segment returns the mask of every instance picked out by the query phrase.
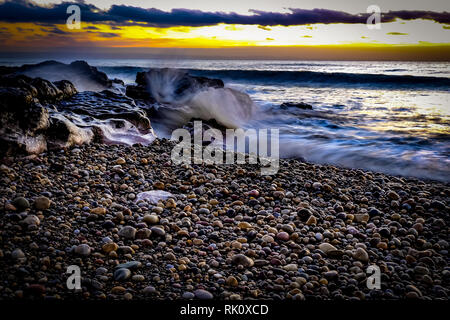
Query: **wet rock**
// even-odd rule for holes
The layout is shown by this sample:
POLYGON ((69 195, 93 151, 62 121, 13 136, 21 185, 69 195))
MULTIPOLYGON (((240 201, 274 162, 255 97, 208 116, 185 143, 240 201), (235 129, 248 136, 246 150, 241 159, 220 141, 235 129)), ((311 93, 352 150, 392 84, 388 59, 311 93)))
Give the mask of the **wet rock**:
POLYGON ((126 239, 134 239, 136 235, 136 230, 134 227, 130 226, 125 226, 118 232, 119 236, 123 237, 126 239))
POLYGON ((15 260, 23 260, 25 259, 25 255, 23 251, 19 248, 15 249, 11 254, 11 258, 15 260))
POLYGON ((51 202, 52 201, 48 198, 44 196, 40 197, 39 197, 34 200, 34 207, 38 210, 47 210, 49 207, 50 209, 51 202))
POLYGON ((114 280, 118 281, 122 281, 127 279, 131 276, 131 272, 129 269, 125 268, 119 268, 114 271, 114 280))
POLYGON ((233 264, 237 265, 241 265, 248 268, 248 267, 252 267, 254 265, 254 261, 250 258, 245 255, 241 254, 235 254, 231 259, 233 264))
POLYGON ((24 210, 30 207, 30 205, 27 199, 23 197, 16 197, 12 202, 12 203, 16 208, 20 210, 24 210))
POLYGON ((87 244, 81 244, 77 246, 76 246, 74 250, 75 253, 79 255, 85 256, 89 256, 91 252, 91 249, 89 245, 87 244))
POLYGON ((152 234, 157 236, 162 237, 166 234, 164 229, 155 226, 150 229, 152 233, 152 234))
POLYGON ((105 73, 101 72, 96 68, 91 66, 84 61, 75 61, 69 64, 66 64, 55 61, 48 60, 41 63, 29 65, 25 65, 19 68, 16 72, 19 73, 24 74, 30 77, 42 77, 48 80, 52 81, 71 80, 75 86, 79 91, 92 90, 100 90, 111 87, 113 82, 109 79, 105 73))
POLYGON ((195 297, 201 300, 209 300, 214 298, 214 297, 209 291, 202 289, 198 289, 194 291, 194 293, 195 297))
POLYGON ((368 262, 369 260, 369 256, 367 252, 362 248, 357 248, 355 252, 353 253, 353 257, 358 260, 364 262, 368 262))
POLYGON ((285 109, 292 108, 296 108, 306 110, 312 110, 312 106, 306 103, 302 102, 295 103, 291 102, 285 102, 280 105, 280 108, 285 109))

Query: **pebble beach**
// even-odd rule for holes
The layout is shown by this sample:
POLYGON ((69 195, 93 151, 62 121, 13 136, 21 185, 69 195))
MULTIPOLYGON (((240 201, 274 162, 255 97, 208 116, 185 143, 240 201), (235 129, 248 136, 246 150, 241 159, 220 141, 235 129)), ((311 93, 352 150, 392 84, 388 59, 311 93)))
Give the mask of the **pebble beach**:
POLYGON ((27 156, 8 157, 2 161, 0 172, 0 299, 131 300, 156 299, 200 299, 245 300, 254 299, 311 300, 448 299, 450 284, 449 254, 449 184, 304 162, 293 159, 281 159, 278 174, 262 177, 258 165, 172 164, 170 156, 174 143, 164 139, 157 139, 150 145, 110 145, 94 143, 27 156), (381 270, 381 289, 368 289, 366 267, 376 265, 381 270), (74 265, 81 269, 81 289, 71 290, 67 286, 67 268, 74 265), (165 197, 151 201, 142 199, 142 193, 160 190, 165 197))

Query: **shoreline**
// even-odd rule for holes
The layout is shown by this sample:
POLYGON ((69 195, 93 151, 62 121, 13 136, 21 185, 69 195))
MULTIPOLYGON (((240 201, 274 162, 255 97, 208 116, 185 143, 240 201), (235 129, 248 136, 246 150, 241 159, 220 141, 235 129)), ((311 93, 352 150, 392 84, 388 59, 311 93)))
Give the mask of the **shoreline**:
POLYGON ((427 299, 448 299, 450 272, 447 265, 448 249, 448 213, 449 183, 392 176, 381 173, 302 162, 295 159, 281 159, 278 173, 272 176, 260 176, 258 165, 170 165, 170 151, 174 144, 164 139, 157 139, 149 146, 106 145, 93 143, 63 150, 55 150, 1 164, 2 247, 0 257, 1 283, 13 283, 0 291, 2 299, 51 297, 65 299, 124 300, 159 299, 284 299, 288 300, 347 299, 367 300, 412 298, 427 299), (82 275, 82 289, 78 294, 66 288, 66 268, 70 265, 79 265, 82 275), (175 197, 156 204, 135 201, 140 192, 159 190, 172 193, 175 197), (366 285, 366 267, 374 264, 381 269, 381 290, 369 290, 366 285))

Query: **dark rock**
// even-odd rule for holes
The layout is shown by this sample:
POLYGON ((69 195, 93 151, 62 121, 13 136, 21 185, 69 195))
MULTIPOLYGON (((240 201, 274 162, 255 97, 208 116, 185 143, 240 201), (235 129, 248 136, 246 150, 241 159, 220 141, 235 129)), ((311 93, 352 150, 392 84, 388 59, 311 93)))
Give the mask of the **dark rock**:
POLYGON ((70 81, 66 80, 60 80, 62 81, 57 81, 53 83, 62 93, 64 98, 66 99, 71 97, 77 93, 77 91, 75 87, 70 81))
MULTIPOLYGON (((46 150, 48 146, 47 141, 49 137, 47 133, 51 123, 48 108, 41 104, 56 102, 63 98, 73 95, 76 91, 73 85, 68 81, 61 81, 55 84, 40 78, 33 79, 24 75, 11 74, 0 78, 0 120, 0 151, 3 156, 20 153, 40 153, 46 150)), ((65 140, 64 145, 71 145, 73 142, 65 140)), ((78 139, 72 139, 74 143, 78 139)))
POLYGON ((105 73, 101 72, 96 68, 91 66, 86 61, 75 61, 69 64, 65 64, 57 61, 44 61, 44 62, 36 64, 23 65, 16 70, 16 73, 24 74, 30 77, 40 77, 52 81, 57 81, 70 79, 71 81, 79 91, 91 90, 98 91, 108 88, 111 88, 113 81, 109 79, 105 73))
POLYGON ((174 84, 174 96, 181 96, 189 92, 194 92, 202 88, 212 87, 213 88, 223 88, 225 83, 220 79, 212 79, 204 77, 199 77, 190 75, 185 71, 177 70, 166 68, 160 69, 151 69, 147 72, 138 72, 136 78, 136 83, 144 88, 149 88, 151 78, 154 77, 158 78, 169 72, 176 72, 173 78, 174 84))
MULTIPOLYGON (((84 117, 88 120, 93 118, 101 120, 114 119, 122 119, 128 121, 141 130, 151 130, 151 122, 143 110, 137 106, 133 100, 125 96, 109 90, 105 90, 101 92, 82 92, 75 95, 70 99, 62 101, 56 105, 59 111, 71 112, 84 117)), ((109 123, 112 125, 116 125, 120 127, 122 124, 116 121, 115 123, 109 123)))
POLYGON ((129 269, 125 268, 120 268, 116 270, 115 269, 114 276, 114 280, 119 281, 125 280, 129 278, 131 276, 131 272, 129 269))
POLYGON ((292 108, 296 108, 306 110, 311 110, 313 109, 312 106, 306 103, 302 102, 297 103, 285 102, 280 105, 280 108, 285 109, 292 108))
POLYGON ((130 85, 126 87, 126 95, 134 99, 138 99, 146 101, 153 103, 155 102, 155 100, 145 86, 142 86, 130 85))

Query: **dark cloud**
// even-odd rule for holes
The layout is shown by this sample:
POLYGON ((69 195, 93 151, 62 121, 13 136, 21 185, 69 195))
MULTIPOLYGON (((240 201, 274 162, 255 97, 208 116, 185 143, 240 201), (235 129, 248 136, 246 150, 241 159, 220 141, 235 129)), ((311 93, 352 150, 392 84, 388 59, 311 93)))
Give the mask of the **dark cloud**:
MULTIPOLYGON (((65 2, 51 6, 41 6, 26 0, 7 1, 0 4, 0 21, 16 22, 64 23, 69 15, 66 12, 68 5, 77 4, 81 10, 81 20, 85 22, 102 23, 108 23, 114 25, 131 25, 136 24, 159 27, 182 26, 202 26, 215 25, 220 23, 268 26, 282 25, 283 26, 322 23, 326 24, 337 23, 347 23, 351 24, 366 23, 369 14, 365 13, 359 14, 352 14, 340 11, 321 9, 306 10, 302 9, 291 9, 289 13, 268 12, 250 9, 251 15, 244 15, 235 13, 213 12, 204 12, 199 10, 183 9, 174 9, 170 11, 163 11, 155 8, 147 9, 123 5, 113 5, 109 10, 100 10, 93 5, 82 2, 65 2)), ((431 20, 441 23, 450 23, 450 13, 446 12, 420 11, 390 11, 382 14, 381 22, 391 22, 398 18, 406 20, 423 19, 431 20)))
POLYGON ((96 33, 96 35, 102 37, 106 38, 110 38, 119 37, 119 35, 114 33, 96 33))
POLYGON ((64 35, 69 33, 64 31, 56 27, 53 27, 49 29, 45 29, 44 31, 54 34, 57 34, 64 35))

